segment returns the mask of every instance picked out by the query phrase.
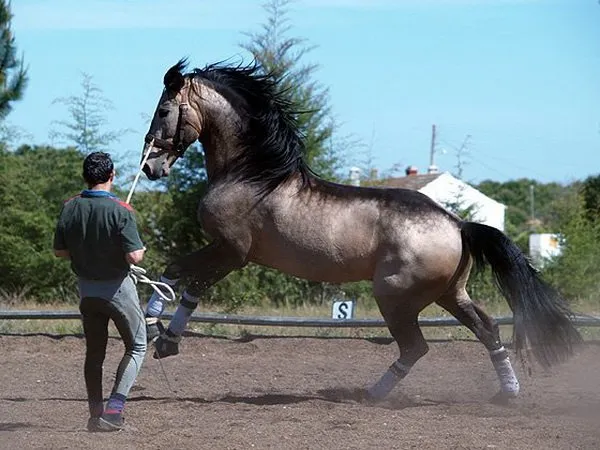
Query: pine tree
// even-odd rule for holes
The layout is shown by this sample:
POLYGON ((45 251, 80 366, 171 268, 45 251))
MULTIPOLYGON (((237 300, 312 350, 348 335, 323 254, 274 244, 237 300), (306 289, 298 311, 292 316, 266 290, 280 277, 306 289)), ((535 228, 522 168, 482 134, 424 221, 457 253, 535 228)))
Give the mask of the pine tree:
POLYGON ((266 73, 270 73, 280 80, 280 87, 288 93, 298 112, 298 121, 306 141, 306 159, 310 167, 317 173, 326 178, 335 178, 335 174, 338 169, 339 159, 331 144, 331 139, 335 128, 329 104, 328 90, 312 78, 319 65, 303 63, 304 56, 313 49, 304 38, 286 36, 291 29, 290 21, 288 17, 291 0, 270 0, 263 5, 268 17, 260 32, 244 33, 251 40, 240 45, 246 50, 250 52, 266 73))
POLYGON ((104 127, 108 124, 107 113, 114 109, 113 103, 104 96, 102 89, 93 83, 93 77, 83 72, 81 84, 81 94, 54 99, 53 104, 61 104, 67 107, 69 120, 58 120, 53 122, 54 127, 50 132, 50 140, 69 145, 75 145, 78 150, 85 154, 97 151, 110 151, 112 145, 118 142, 123 135, 132 131, 128 129, 112 130, 106 131, 104 127))
POLYGON ((11 111, 13 102, 21 99, 25 89, 28 80, 26 70, 23 64, 23 60, 16 57, 17 52, 13 35, 10 28, 12 16, 10 9, 10 3, 4 0, 0 0, 0 119, 4 119, 11 111))

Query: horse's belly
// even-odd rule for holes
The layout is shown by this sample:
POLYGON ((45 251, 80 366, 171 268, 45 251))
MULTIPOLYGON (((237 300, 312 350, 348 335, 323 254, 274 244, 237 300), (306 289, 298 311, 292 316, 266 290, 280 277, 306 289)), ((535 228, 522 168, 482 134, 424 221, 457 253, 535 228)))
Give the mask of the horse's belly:
POLYGON ((344 253, 343 249, 327 248, 314 249, 306 248, 295 248, 285 243, 278 245, 272 245, 264 249, 258 249, 252 254, 251 261, 275 269, 294 276, 312 281, 338 283, 371 279, 374 269, 370 255, 350 251, 344 253))

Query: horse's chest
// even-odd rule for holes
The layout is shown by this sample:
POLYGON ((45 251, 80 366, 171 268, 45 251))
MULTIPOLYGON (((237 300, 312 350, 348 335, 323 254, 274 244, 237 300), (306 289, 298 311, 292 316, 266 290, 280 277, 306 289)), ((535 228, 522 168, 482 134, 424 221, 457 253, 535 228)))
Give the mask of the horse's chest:
POLYGON ((205 231, 212 235, 228 235, 231 233, 240 233, 249 229, 252 223, 256 222, 257 211, 252 208, 251 203, 244 195, 234 195, 235 193, 218 191, 215 193, 210 193, 200 202, 198 210, 198 218, 205 231))

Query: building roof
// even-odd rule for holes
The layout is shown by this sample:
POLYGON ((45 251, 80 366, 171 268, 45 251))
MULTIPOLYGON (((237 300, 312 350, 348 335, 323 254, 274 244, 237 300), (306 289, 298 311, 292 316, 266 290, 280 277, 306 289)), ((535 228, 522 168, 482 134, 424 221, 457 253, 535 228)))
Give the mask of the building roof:
POLYGON ((419 190, 427 185, 442 175, 441 173, 435 173, 433 174, 421 174, 409 175, 404 177, 388 178, 389 179, 376 180, 363 183, 363 185, 378 187, 383 187, 402 188, 414 190, 419 190))

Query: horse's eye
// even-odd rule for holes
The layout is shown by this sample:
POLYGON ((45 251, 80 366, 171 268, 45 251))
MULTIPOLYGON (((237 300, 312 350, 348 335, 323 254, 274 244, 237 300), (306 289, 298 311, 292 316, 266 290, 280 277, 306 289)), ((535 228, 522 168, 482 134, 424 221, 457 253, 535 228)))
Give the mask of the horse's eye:
POLYGON ((160 118, 164 118, 165 117, 169 114, 169 110, 167 109, 159 109, 158 114, 160 118))

